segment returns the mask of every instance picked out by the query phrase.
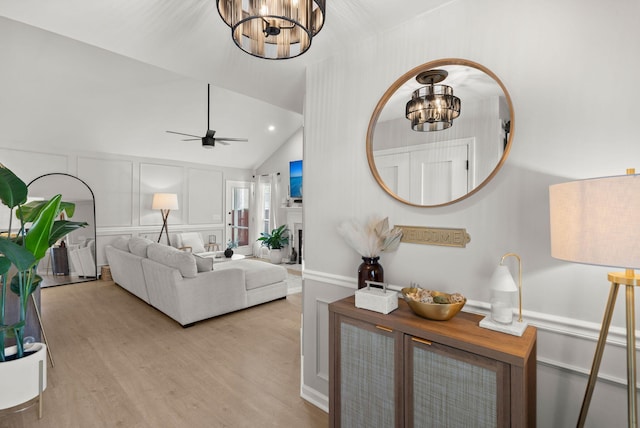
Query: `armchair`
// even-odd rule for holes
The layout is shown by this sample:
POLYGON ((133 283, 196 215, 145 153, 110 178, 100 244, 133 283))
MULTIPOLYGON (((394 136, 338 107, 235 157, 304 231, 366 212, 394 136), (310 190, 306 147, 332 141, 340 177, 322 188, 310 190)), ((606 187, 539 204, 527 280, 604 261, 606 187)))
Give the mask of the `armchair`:
POLYGON ((85 243, 77 248, 70 249, 68 253, 73 267, 73 271, 80 277, 97 277, 95 258, 95 240, 92 239, 85 241, 85 243))

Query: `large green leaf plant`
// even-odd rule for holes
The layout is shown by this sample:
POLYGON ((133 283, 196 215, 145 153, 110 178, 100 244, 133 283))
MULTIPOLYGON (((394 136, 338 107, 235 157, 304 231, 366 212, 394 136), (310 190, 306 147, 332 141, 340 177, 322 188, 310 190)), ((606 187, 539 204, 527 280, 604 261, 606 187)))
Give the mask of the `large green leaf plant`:
POLYGON ((272 229, 271 233, 266 232, 262 232, 260 237, 256 241, 260 241, 262 246, 265 246, 269 249, 281 249, 289 243, 288 228, 284 224, 273 230, 272 229))
POLYGON ((46 254, 48 249, 69 233, 88 224, 84 222, 75 222, 59 219, 61 212, 72 218, 75 208, 75 204, 61 201, 61 195, 57 195, 47 201, 34 201, 27 203, 28 186, 9 169, 0 164, 0 201, 10 209, 9 226, 6 232, 0 235, 0 362, 6 361, 5 348, 5 340, 14 336, 17 349, 16 358, 22 358, 24 354, 24 336, 29 298, 36 291, 42 280, 36 271, 38 263, 46 254), (10 325, 5 318, 5 307, 7 303, 7 285, 18 297, 18 320, 10 325), (20 222, 18 233, 11 233, 14 208, 16 217, 20 222))

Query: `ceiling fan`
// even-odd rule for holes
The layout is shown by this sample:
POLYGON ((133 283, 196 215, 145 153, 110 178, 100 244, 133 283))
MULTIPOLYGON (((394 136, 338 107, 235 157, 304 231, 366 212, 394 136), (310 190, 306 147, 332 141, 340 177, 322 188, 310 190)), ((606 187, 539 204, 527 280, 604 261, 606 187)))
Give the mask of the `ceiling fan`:
POLYGON ((247 142, 249 139, 242 138, 215 137, 216 131, 210 129, 209 121, 210 113, 210 83, 207 86, 207 130, 205 135, 201 137, 196 135, 189 134, 172 131, 165 131, 168 133, 176 134, 185 136, 194 137, 195 138, 184 139, 181 141, 193 141, 202 140, 202 147, 210 149, 214 147, 217 141, 219 144, 228 145, 233 141, 238 141, 247 142))

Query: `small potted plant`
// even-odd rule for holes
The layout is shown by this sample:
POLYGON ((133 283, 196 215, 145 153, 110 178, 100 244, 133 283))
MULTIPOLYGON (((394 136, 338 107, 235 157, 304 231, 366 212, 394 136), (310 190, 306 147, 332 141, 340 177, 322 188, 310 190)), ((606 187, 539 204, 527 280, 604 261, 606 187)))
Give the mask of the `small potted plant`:
POLYGON ((37 273, 37 265, 52 245, 71 232, 88 224, 84 222, 75 222, 59 219, 63 211, 69 217, 73 216, 75 205, 61 201, 61 195, 57 195, 47 201, 34 201, 27 203, 28 186, 11 171, 0 163, 0 201, 10 209, 8 231, 0 236, 0 377, 2 381, 0 392, 0 410, 16 406, 36 397, 40 392, 37 380, 41 380, 42 390, 46 385, 46 361, 41 379, 39 373, 39 362, 46 359, 46 346, 42 343, 36 343, 26 346, 25 330, 28 306, 33 294, 41 284, 42 279, 37 273), (17 320, 9 319, 5 310, 8 288, 18 296, 18 309, 17 320), (20 222, 17 232, 13 232, 12 223, 15 208, 15 216, 20 222), (12 340, 14 346, 8 346, 8 339, 12 340))
POLYGON ((261 233, 261 237, 256 240, 261 242, 261 245, 269 248, 269 253, 270 261, 275 264, 280 264, 282 261, 282 248, 289 244, 288 228, 284 225, 282 225, 277 228, 272 230, 271 233, 263 232, 261 233))
POLYGON ((227 244, 227 248, 225 249, 224 254, 226 258, 231 258, 233 255, 234 253, 232 249, 237 247, 237 241, 235 241, 229 240, 227 244))

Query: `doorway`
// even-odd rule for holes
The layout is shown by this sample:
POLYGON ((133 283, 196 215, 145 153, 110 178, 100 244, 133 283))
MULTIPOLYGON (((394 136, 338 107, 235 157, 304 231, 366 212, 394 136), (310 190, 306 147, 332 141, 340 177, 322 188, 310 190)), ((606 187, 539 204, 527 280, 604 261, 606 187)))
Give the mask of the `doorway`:
POLYGON ((251 214, 250 210, 251 204, 251 183, 243 181, 226 181, 226 210, 227 214, 226 229, 226 246, 231 242, 236 246, 233 250, 235 254, 252 255, 252 249, 250 231, 250 224, 251 214))

